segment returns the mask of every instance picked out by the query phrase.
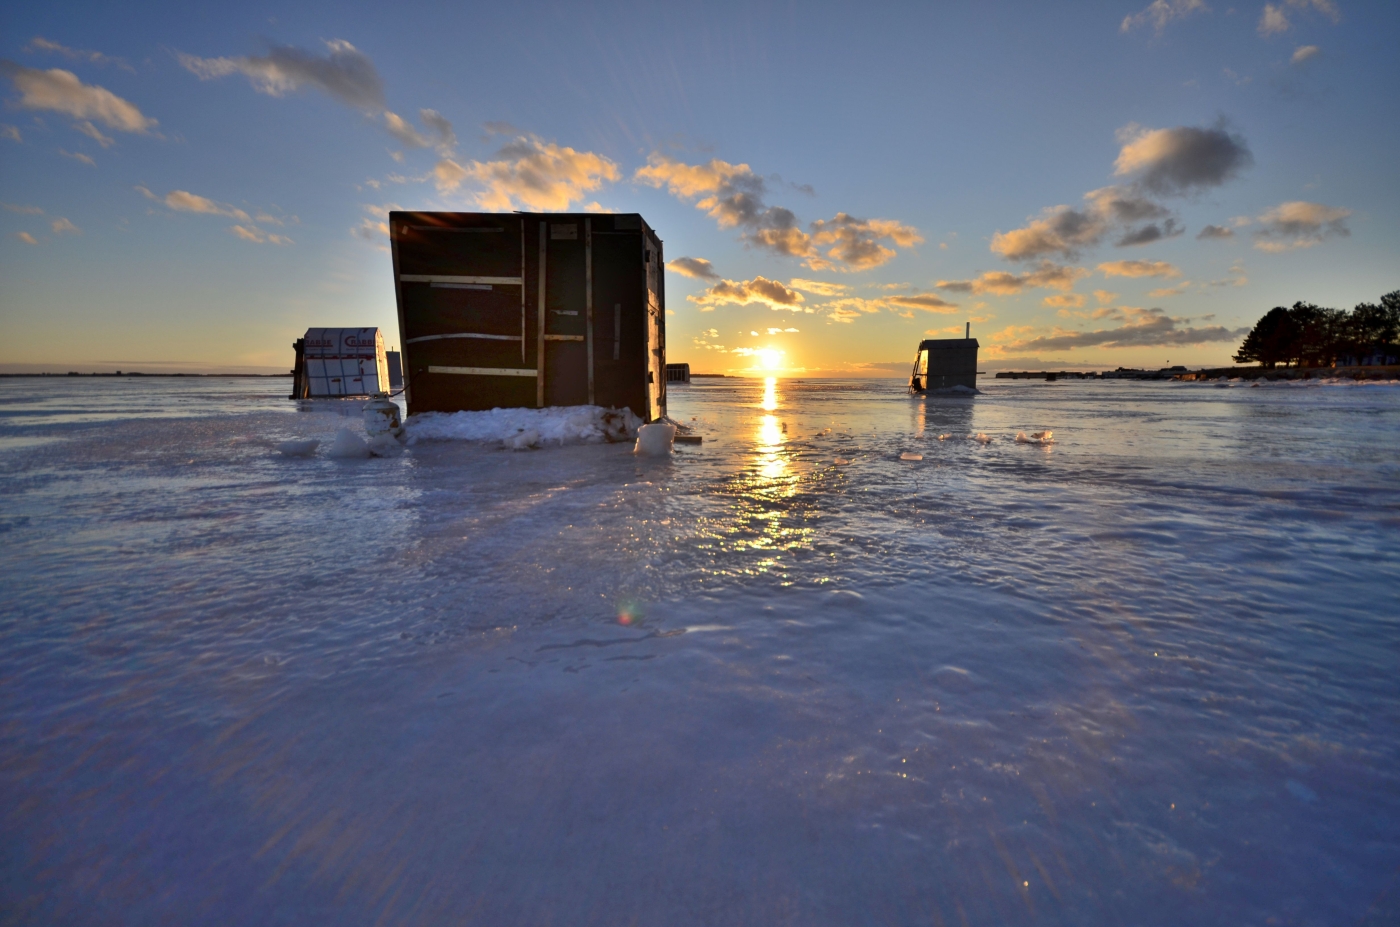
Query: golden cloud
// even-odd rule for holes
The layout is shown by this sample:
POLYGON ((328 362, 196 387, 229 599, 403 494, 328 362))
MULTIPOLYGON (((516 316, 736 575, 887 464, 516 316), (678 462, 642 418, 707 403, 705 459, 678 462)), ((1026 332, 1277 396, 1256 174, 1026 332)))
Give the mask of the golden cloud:
POLYGON ((1180 276, 1180 270, 1168 262, 1158 261, 1121 260, 1099 264, 1097 269, 1108 277, 1118 276, 1131 278, 1150 277, 1160 277, 1171 278, 1180 276))
POLYGON ((442 193, 452 192, 469 182, 482 187, 471 197, 479 207, 488 211, 508 211, 519 208, 541 211, 562 211, 609 182, 615 182, 620 176, 616 163, 603 156, 545 142, 533 136, 520 136, 501 149, 496 160, 463 164, 444 157, 434 168, 437 189, 442 193))

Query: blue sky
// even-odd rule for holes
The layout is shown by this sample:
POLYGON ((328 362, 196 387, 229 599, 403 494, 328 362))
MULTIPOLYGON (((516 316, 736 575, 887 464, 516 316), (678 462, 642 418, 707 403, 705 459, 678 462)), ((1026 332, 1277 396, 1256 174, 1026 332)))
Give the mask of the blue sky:
POLYGON ((1301 299, 1346 308, 1400 286, 1400 123, 1399 4, 1312 0, 1238 4, 1141 0, 1076 4, 426 4, 10 5, 0 17, 0 309, 6 325, 0 369, 274 370, 291 366, 290 342, 310 326, 377 325, 398 342, 390 263, 381 226, 386 208, 640 211, 664 238, 668 259, 669 359, 716 372, 743 372, 765 362, 799 374, 903 373, 920 338, 974 328, 986 368, 1226 363, 1246 328, 1272 306, 1301 299))

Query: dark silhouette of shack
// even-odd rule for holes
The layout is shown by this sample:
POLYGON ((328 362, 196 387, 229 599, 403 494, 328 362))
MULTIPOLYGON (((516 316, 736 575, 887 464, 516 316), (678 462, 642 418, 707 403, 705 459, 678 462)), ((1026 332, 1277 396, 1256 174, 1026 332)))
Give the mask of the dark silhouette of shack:
POLYGON ((911 377, 910 388, 917 392, 958 387, 976 389, 978 341, 970 337, 970 324, 965 339, 941 339, 925 340, 920 343, 911 377))
POLYGON ((660 419, 666 412, 665 305, 662 242, 639 214, 394 212, 389 217, 403 362, 404 391, 409 413, 594 404, 614 408, 628 407, 646 422, 660 419))

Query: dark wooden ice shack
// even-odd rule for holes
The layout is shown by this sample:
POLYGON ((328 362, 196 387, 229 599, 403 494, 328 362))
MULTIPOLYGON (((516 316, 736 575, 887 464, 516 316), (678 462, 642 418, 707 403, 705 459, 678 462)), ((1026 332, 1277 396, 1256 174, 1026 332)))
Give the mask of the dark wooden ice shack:
POLYGON ((639 214, 390 212, 390 227, 408 413, 500 408, 594 405, 629 408, 646 422, 661 418, 666 412, 665 305, 662 242, 639 214))
POLYGON ((965 339, 937 339, 925 340, 920 343, 911 377, 910 388, 916 391, 946 389, 957 387, 976 389, 977 358, 979 345, 978 341, 970 337, 970 324, 965 339))

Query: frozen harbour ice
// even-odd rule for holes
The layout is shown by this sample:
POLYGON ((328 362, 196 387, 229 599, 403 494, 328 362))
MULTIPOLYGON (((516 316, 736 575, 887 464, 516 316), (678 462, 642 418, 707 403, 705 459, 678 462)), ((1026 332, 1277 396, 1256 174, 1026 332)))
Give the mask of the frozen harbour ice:
POLYGON ((0 527, 4 609, 0 627, 0 911, 20 924, 1393 924, 1400 909, 1400 386, 991 381, 977 395, 909 397, 898 381, 701 381, 671 390, 671 416, 705 437, 664 457, 634 456, 631 442, 551 435, 537 414, 495 432, 471 420, 408 423, 409 444, 390 457, 331 458, 339 428, 363 434, 356 403, 288 403, 284 380, 0 380, 0 527), (542 438, 528 454, 502 442, 531 429, 542 438), (278 452, 287 441, 320 441, 309 457, 278 452), (1053 444, 1018 444, 1015 434, 1054 431, 1053 444))

